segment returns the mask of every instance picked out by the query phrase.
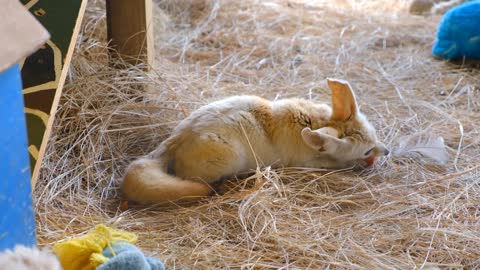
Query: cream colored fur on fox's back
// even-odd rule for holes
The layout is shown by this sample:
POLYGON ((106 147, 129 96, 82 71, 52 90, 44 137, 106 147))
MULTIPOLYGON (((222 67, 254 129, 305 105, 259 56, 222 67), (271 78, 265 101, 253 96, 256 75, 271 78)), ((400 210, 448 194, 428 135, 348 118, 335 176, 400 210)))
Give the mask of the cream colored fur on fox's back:
POLYGON ((355 97, 348 83, 337 80, 328 80, 332 93, 332 108, 325 104, 317 104, 311 101, 299 99, 289 99, 272 102, 256 96, 236 96, 212 103, 197 110, 179 124, 168 139, 161 143, 159 147, 146 157, 135 161, 128 167, 122 185, 122 191, 129 199, 143 203, 153 203, 196 198, 208 195, 213 192, 210 184, 227 177, 254 169, 258 166, 282 166, 332 168, 341 168, 351 166, 363 159, 382 155, 388 152, 384 146, 376 140, 375 130, 357 108, 355 97))

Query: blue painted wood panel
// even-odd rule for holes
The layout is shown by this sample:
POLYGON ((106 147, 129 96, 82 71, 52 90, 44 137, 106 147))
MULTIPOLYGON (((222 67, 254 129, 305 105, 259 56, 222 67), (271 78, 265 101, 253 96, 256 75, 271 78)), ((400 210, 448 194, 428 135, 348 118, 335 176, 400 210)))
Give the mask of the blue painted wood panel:
POLYGON ((0 74, 0 250, 14 247, 16 243, 31 246, 35 244, 35 222, 31 196, 30 171, 29 159, 27 147, 26 127, 20 70, 17 64, 0 74))

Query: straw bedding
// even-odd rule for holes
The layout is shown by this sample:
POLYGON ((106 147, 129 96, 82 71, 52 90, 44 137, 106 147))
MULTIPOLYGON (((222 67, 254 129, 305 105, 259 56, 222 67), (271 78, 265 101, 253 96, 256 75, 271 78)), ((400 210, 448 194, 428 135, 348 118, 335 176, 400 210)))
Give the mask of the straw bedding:
POLYGON ((443 62, 430 57, 430 51, 439 17, 420 17, 409 15, 407 1, 196 1, 158 1, 154 6, 156 41, 156 63, 151 73, 144 73, 141 66, 127 66, 123 69, 115 69, 108 66, 104 1, 90 0, 39 180, 34 193, 39 243, 49 245, 64 238, 80 235, 100 222, 139 234, 139 248, 164 260, 169 269, 476 269, 480 266, 480 155, 479 123, 480 99, 480 71, 474 67, 443 62), (391 156, 378 161, 374 167, 365 171, 331 171, 296 168, 273 169, 262 167, 242 181, 234 179, 225 183, 223 195, 207 198, 198 204, 143 207, 131 204, 128 210, 122 209, 118 185, 122 172, 129 161, 154 149, 178 122, 201 105, 233 94, 253 94, 272 99, 298 97, 329 101, 329 94, 325 86, 325 77, 347 78, 355 88, 362 110, 377 128, 379 137, 394 150, 405 135, 432 134, 444 137, 450 158, 446 164, 437 164, 429 159, 391 156))

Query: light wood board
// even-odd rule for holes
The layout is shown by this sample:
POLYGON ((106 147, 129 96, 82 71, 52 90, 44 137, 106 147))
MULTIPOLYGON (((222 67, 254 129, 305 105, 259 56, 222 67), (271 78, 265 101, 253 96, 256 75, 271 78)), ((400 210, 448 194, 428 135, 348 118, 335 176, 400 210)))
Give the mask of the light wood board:
POLYGON ((51 38, 46 44, 21 63, 22 69, 23 92, 25 104, 29 145, 30 161, 32 169, 31 185, 33 189, 37 180, 49 137, 67 73, 86 7, 87 0, 23 0, 21 1, 45 28, 50 32, 51 38))

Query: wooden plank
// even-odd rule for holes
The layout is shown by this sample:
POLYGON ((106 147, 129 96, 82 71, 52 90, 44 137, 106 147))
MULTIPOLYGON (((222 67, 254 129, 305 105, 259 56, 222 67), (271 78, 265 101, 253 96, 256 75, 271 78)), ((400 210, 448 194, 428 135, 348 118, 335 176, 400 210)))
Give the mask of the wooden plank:
POLYGON ((17 63, 5 71, 0 73, 0 112, 2 116, 2 121, 0 121, 0 146, 0 212, 2 213, 0 217, 0 251, 13 248, 15 245, 20 244, 31 246, 35 244, 35 220, 32 204, 30 184, 30 168, 28 159, 26 126, 23 108, 22 85, 19 66, 17 63))
POLYGON ((73 0, 69 1, 59 0, 34 0, 22 0, 23 4, 31 9, 30 10, 51 34, 51 38, 46 45, 25 60, 22 69, 22 76, 24 84, 24 95, 31 162, 33 170, 31 181, 32 189, 34 188, 40 171, 42 161, 50 134, 65 80, 86 7, 87 0, 73 0))
MULTIPOLYGON (((116 50, 123 59, 131 64, 146 63, 148 69, 153 65, 154 55, 154 46, 152 16, 152 0, 107 0, 107 21, 108 37, 111 47, 116 50)), ((112 56, 116 55, 113 52, 112 56)))
POLYGON ((21 59, 32 53, 49 38, 49 34, 41 24, 29 13, 25 9, 17 0, 7 0, 2 2, 2 8, 0 8, 0 16, 1 20, 0 27, 0 34, 2 37, 2 42, 0 42, 0 73, 14 64, 16 64, 21 59))

